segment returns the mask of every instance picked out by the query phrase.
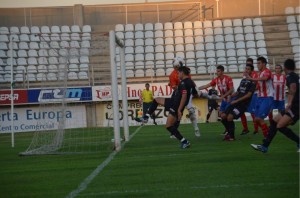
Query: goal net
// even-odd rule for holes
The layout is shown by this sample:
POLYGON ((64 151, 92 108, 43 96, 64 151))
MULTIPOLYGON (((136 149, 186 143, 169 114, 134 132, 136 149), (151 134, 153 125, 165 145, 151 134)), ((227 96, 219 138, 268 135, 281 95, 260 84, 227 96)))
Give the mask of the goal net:
MULTIPOLYGON (((115 149, 120 150, 120 128, 118 114, 114 112, 112 115, 114 121, 112 126, 104 126, 104 120, 97 120, 96 109, 96 104, 92 102, 92 89, 90 86, 84 87, 69 87, 70 80, 76 80, 72 77, 71 66, 73 61, 81 59, 80 54, 75 52, 81 49, 77 49, 70 47, 66 47, 63 54, 55 48, 48 49, 48 52, 52 51, 53 54, 59 54, 59 64, 57 70, 52 71, 48 67, 48 73, 41 76, 41 87, 39 93, 39 106, 33 116, 37 117, 36 130, 34 133, 32 141, 26 151, 19 154, 22 155, 33 155, 56 154, 65 154, 80 153, 99 152, 115 149), (50 79, 49 73, 52 73, 54 79, 50 79)), ((111 71, 112 80, 117 84, 117 80, 113 79, 114 75, 113 72, 117 71, 114 52, 111 59, 111 67, 116 69, 111 71)), ((117 46, 113 46, 109 51, 115 52, 117 46)), ((112 83, 112 90, 115 89, 112 83)), ((113 38, 114 43, 116 38, 113 38)), ((116 95, 117 101, 118 104, 118 98, 116 95)), ((123 101, 125 102, 127 106, 127 101, 123 101)), ((117 107, 118 105, 112 104, 117 107)))

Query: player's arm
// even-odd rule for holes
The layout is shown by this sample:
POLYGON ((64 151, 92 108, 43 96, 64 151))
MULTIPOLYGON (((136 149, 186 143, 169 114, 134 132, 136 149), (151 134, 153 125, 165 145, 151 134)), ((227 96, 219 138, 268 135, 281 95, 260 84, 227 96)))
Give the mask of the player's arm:
POLYGON ((202 90, 210 87, 211 85, 209 82, 208 84, 200 86, 198 89, 198 90, 202 90))
POLYGON ((181 96, 180 104, 178 110, 178 120, 181 120, 182 114, 183 109, 185 108, 185 104, 187 99, 187 94, 186 90, 183 90, 182 93, 182 98, 181 96))
POLYGON ((221 96, 221 99, 226 98, 226 97, 231 95, 234 91, 234 87, 232 86, 225 94, 221 96))
POLYGON ((291 106, 294 96, 297 90, 297 86, 296 83, 291 83, 290 86, 289 91, 287 95, 287 100, 288 100, 286 108, 286 110, 289 110, 291 106))

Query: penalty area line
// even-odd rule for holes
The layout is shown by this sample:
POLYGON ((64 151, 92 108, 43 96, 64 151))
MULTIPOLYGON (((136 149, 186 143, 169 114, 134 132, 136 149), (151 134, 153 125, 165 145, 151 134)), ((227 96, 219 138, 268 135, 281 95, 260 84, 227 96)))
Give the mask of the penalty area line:
MULTIPOLYGON (((76 189, 69 193, 66 197, 69 198, 73 198, 77 196, 80 192, 84 191, 94 178, 110 163, 114 158, 118 152, 117 151, 113 151, 102 163, 98 165, 96 169, 87 177, 81 182, 77 189, 76 189)), ((123 148, 127 142, 129 142, 133 137, 133 136, 137 134, 142 127, 141 125, 139 128, 137 128, 135 132, 129 136, 129 139, 126 143, 126 141, 121 144, 121 148, 123 148)))

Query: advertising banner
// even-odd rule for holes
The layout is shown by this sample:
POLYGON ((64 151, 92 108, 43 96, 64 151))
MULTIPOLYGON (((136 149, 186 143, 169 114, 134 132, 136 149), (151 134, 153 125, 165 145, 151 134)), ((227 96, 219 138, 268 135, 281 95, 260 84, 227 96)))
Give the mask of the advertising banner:
MULTIPOLYGON (((103 103, 97 104, 96 109, 97 120, 98 126, 113 126, 113 110, 111 101, 106 103, 103 103)), ((137 117, 139 111, 142 111, 142 106, 137 100, 135 101, 128 101, 128 112, 126 112, 128 114, 129 122, 129 126, 141 125, 140 124, 133 119, 137 117)), ((205 122, 207 111, 207 100, 205 99, 193 99, 193 104, 197 113, 196 112, 198 122, 201 123, 201 122, 205 122)), ((165 112, 163 106, 158 106, 157 110, 155 111, 156 115, 156 120, 157 124, 165 124, 169 112, 165 112)), ((121 126, 123 126, 123 119, 125 112, 124 113, 123 110, 122 103, 120 103, 119 106, 119 112, 120 122, 121 126)), ((184 113, 181 123, 190 123, 190 121, 187 116, 188 112, 189 111, 185 110, 184 113)), ((153 120, 149 117, 149 122, 146 124, 153 124, 153 120)))
MULTIPOLYGON (((28 101, 27 90, 14 90, 13 92, 13 96, 14 104, 19 104, 28 103, 28 101)), ((11 91, 9 90, 0 90, 0 105, 9 104, 11 104, 11 91)))
POLYGON ((31 103, 50 103, 61 102, 62 100, 75 102, 80 101, 90 101, 92 100, 92 96, 91 87, 86 87, 84 88, 67 88, 65 92, 65 90, 60 88, 44 89, 36 89, 28 90, 28 102, 31 103))
MULTIPOLYGON (((57 106, 47 107, 37 107, 19 108, 15 108, 13 117, 11 114, 10 108, 0 108, 0 133, 10 133, 12 128, 11 121, 12 117, 14 120, 14 132, 22 132, 33 131, 40 130, 38 131, 51 130, 57 130, 59 122, 63 115, 61 109, 61 107, 57 106)), ((86 109, 84 104, 79 106, 73 106, 67 107, 64 115, 65 121, 65 128, 79 128, 87 126, 86 117, 86 109)))

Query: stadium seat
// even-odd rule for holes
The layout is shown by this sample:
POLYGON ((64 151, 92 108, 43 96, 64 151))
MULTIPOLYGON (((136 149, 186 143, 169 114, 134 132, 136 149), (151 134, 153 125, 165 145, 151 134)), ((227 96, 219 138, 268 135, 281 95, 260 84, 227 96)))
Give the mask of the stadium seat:
POLYGON ((205 28, 204 30, 204 34, 207 35, 213 35, 214 33, 212 28, 205 28))
POLYGON ((42 41, 49 42, 51 40, 49 34, 41 34, 40 40, 42 41))
POLYGON ((177 45, 175 45, 175 51, 178 52, 184 52, 185 51, 184 46, 185 45, 179 44, 177 45))
POLYGON ((49 64, 59 64, 57 57, 49 57, 49 64))
POLYGON ((232 20, 229 19, 225 19, 223 22, 223 26, 226 27, 232 27, 232 20))
POLYGON ((44 34, 50 34, 51 32, 49 27, 47 26, 42 26, 41 29, 41 33, 44 34))
POLYGON ((43 57, 47 56, 45 57, 47 57, 48 55, 48 51, 45 49, 40 49, 38 52, 38 56, 43 57))
POLYGON ((183 37, 184 35, 183 34, 183 30, 177 30, 179 29, 175 30, 174 35, 176 37, 183 37))
POLYGON ((6 58, 7 57, 6 52, 7 51, 1 50, 0 51, 0 58, 6 58))
POLYGON ((154 61, 146 61, 145 64, 145 68, 148 69, 153 69, 155 66, 154 61))
POLYGON ((7 35, 0 35, 0 42, 9 42, 9 39, 7 35))
POLYGON ((37 73, 37 69, 35 65, 28 65, 27 69, 27 73, 37 73))
POLYGON ((172 30, 173 28, 173 24, 170 22, 166 22, 164 25, 164 29, 167 30, 172 30))
POLYGON ((204 51, 205 48, 203 43, 197 43, 195 47, 196 50, 199 51, 204 51))
MULTIPOLYGON (((153 38, 154 36, 154 35, 153 31, 146 31, 145 34, 145 38, 153 38)), ((136 38, 137 38, 137 37, 136 36, 136 38)))
POLYGON ((78 65, 76 64, 69 64, 68 69, 68 71, 78 72, 79 70, 78 65))
POLYGON ((196 50, 194 48, 194 44, 189 43, 191 44, 186 44, 185 49, 187 52, 196 50))
POLYGON ((155 60, 164 60, 165 59, 164 54, 165 53, 156 53, 155 56, 155 60))
POLYGON ((195 37, 195 41, 196 45, 198 43, 203 43, 204 42, 204 38, 201 36, 197 36, 195 37))
POLYGON ((231 34, 226 34, 225 37, 225 41, 228 42, 234 41, 234 36, 231 34))
POLYGON ((0 27, 0 34, 9 34, 9 31, 8 27, 0 27))
POLYGON ((248 49, 247 50, 247 55, 250 56, 256 56, 257 54, 256 49, 252 48, 248 49))
MULTIPOLYGON (((18 57, 22 58, 27 57, 28 57, 27 52, 26 50, 19 50, 18 53, 18 57)), ((0 55, 1 55, 1 54, 0 53, 0 55)))
POLYGON ((264 39, 264 34, 262 33, 256 33, 255 35, 255 39, 258 40, 264 40, 265 38, 264 39))
MULTIPOLYGON (((79 42, 77 41, 71 41, 70 43, 70 47, 73 48, 80 48, 79 42)), ((54 48, 59 48, 59 44, 56 42, 53 43, 53 40, 50 44, 51 47, 54 48)))
POLYGON ((163 52, 164 52, 164 46, 162 45, 156 45, 155 47, 155 51, 156 53, 163 52))
POLYGON ((225 50, 217 50, 216 55, 218 57, 225 57, 226 55, 225 50))
POLYGON ((117 24, 115 27, 115 31, 118 32, 123 32, 124 31, 124 27, 123 24, 117 24))
POLYGON ((137 69, 135 72, 135 77, 144 77, 145 73, 144 75, 144 70, 140 69, 137 69))
POLYGON ((197 71, 198 74, 203 74, 207 73, 207 68, 204 66, 198 66, 197 71))
POLYGON ((243 32, 244 32, 242 27, 234 27, 234 34, 243 34, 243 32))
POLYGON ((258 26, 262 25, 262 19, 260 18, 254 18, 253 20, 253 24, 254 26, 258 26))
POLYGON ((146 23, 145 26, 145 31, 153 31, 154 27, 153 29, 153 24, 151 23, 146 23))
POLYGON ((68 72, 68 79, 71 80, 77 80, 78 78, 78 74, 75 72, 68 72))
POLYGON ((295 7, 295 12, 296 14, 300 14, 300 6, 296 6, 298 7, 295 7))
MULTIPOLYGON (((262 55, 267 55, 267 51, 266 48, 258 48, 257 53, 257 54, 261 56, 262 55)), ((299 48, 299 47, 298 46, 298 48, 299 48)))
POLYGON ((184 23, 183 27, 184 25, 184 29, 192 29, 193 27, 193 26, 192 22, 188 21, 184 22, 184 23))
POLYGON ((287 23, 296 23, 297 21, 296 22, 296 17, 294 16, 287 16, 287 21, 286 19, 287 23))
POLYGON ((206 28, 211 28, 212 26, 212 21, 207 20, 203 22, 203 27, 206 28))
POLYGON ((233 28, 231 27, 225 27, 224 30, 225 37, 227 35, 229 35, 233 34, 233 28))
MULTIPOLYGON (((163 45, 164 43, 164 39, 162 38, 156 38, 155 41, 155 45, 163 45)), ((147 45, 147 44, 146 43, 146 45, 147 45)), ((152 45, 153 45, 153 44, 152 43, 152 45)))
POLYGON ((23 74, 16 74, 15 77, 15 81, 18 82, 23 82, 25 79, 23 74))
POLYGON ((194 35, 197 36, 202 36, 203 34, 203 30, 201 29, 194 29, 194 35))
MULTIPOLYGON (((144 32, 140 31, 136 31, 135 34, 135 36, 133 36, 137 39, 141 39, 144 38, 144 32)), ((126 35, 125 36, 126 38, 126 35)))
MULTIPOLYGON (((172 30, 167 30, 164 32, 164 36, 167 37, 173 37, 174 35, 172 30)), ((155 37, 158 37, 160 36, 157 36, 156 31, 155 33, 155 37)), ((161 37, 163 37, 162 35, 161 37)))
POLYGON ((59 34, 55 33, 52 33, 50 37, 51 41, 60 41, 60 37, 59 34))
MULTIPOLYGON (((249 48, 255 48, 256 46, 255 42, 253 41, 247 41, 246 43, 246 47, 249 48)), ((238 44, 237 45, 238 47, 238 44)), ((243 46, 243 48, 244 48, 244 47, 243 46)))
POLYGON ((244 41, 244 35, 242 34, 236 34, 235 37, 235 41, 244 41))
POLYGON ((182 22, 175 22, 174 25, 174 30, 182 30, 183 29, 183 25, 182 22))
POLYGON ((31 34, 30 37, 30 41, 37 42, 41 41, 40 40, 40 37, 39 36, 35 34, 31 34))
POLYGON ((197 59, 201 59, 203 61, 206 56, 205 57, 205 52, 203 51, 197 51, 196 53, 196 57, 197 59))
POLYGON ((154 30, 163 30, 164 28, 163 29, 163 24, 161 23, 155 23, 154 28, 154 30))
POLYGON ((290 38, 299 38, 299 31, 290 31, 289 34, 290 38))
POLYGON ((184 57, 185 55, 185 53, 183 52, 176 52, 175 55, 177 57, 184 57))
POLYGON ((76 33, 80 33, 81 31, 79 26, 78 25, 75 25, 71 26, 71 32, 76 33))
POLYGON ((205 49, 208 50, 214 50, 215 48, 214 43, 206 43, 205 45, 205 49))
POLYGON ((221 20, 215 20, 214 22, 213 20, 213 25, 215 28, 220 27, 224 26, 223 25, 221 20))
POLYGON ((89 65, 87 64, 80 64, 79 69, 81 71, 88 71, 89 69, 89 65))
POLYGON ((297 24, 295 23, 291 23, 289 24, 288 25, 288 30, 291 31, 297 31, 298 27, 297 29, 297 24))
POLYGON ((294 46, 299 46, 300 43, 299 38, 292 38, 291 41, 291 45, 294 46))
POLYGON ((221 28, 215 28, 214 31, 214 35, 223 35, 223 29, 221 28))
POLYGON ((172 45, 166 45, 165 48, 165 52, 174 52, 174 46, 172 45))
POLYGON ((263 27, 261 26, 254 26, 254 32, 256 33, 263 32, 263 27))
MULTIPOLYGON (((154 33, 154 37, 156 38, 160 38, 164 37, 164 35, 163 31, 159 30, 156 30, 154 33)), ((172 34, 172 36, 173 36, 173 35, 172 34)))
MULTIPOLYGON (((135 46, 143 46, 144 44, 144 40, 142 39, 136 39, 135 42, 135 46)), ((124 42, 126 43, 126 41, 124 42)), ((126 46, 126 44, 124 45, 126 46)), ((132 46, 133 46, 133 45, 132 44, 132 46)))
MULTIPOLYGON (((154 40, 152 38, 149 38, 145 39, 145 45, 148 46, 153 46, 154 44, 154 40)), ((125 40, 125 44, 126 46, 126 42, 125 40)))
POLYGON ((60 26, 52 26, 51 28, 51 32, 54 33, 61 33, 61 31, 59 27, 60 26))
POLYGON ((175 40, 175 44, 183 44, 184 42, 183 38, 181 37, 176 37, 175 40))
POLYGON ((15 70, 17 74, 18 73, 22 73, 22 74, 26 72, 26 70, 25 66, 21 65, 18 65, 15 70))
POLYGON ((146 53, 145 56, 145 60, 148 61, 153 61, 154 59, 154 54, 152 53, 146 53))
POLYGON ((194 21, 193 24, 194 29, 202 28, 203 26, 201 21, 194 21))
POLYGON ((19 37, 20 41, 29 42, 30 40, 28 34, 21 34, 19 37))
MULTIPOLYGON (((44 65, 46 64, 47 66, 48 62, 48 59, 45 57, 39 57, 38 59, 38 63, 44 65)), ((31 64, 33 63, 28 63, 31 64)))
POLYGON ((91 31, 91 26, 89 25, 84 25, 82 28, 82 32, 85 33, 90 33, 91 31))
POLYGON ((145 53, 153 53, 154 51, 154 47, 152 46, 146 46, 145 49, 145 53))
POLYGON ((236 53, 235 49, 228 49, 226 53, 227 55, 227 57, 236 57, 236 53))
POLYGON ((17 52, 16 50, 11 50, 13 51, 9 50, 7 52, 7 57, 10 58, 11 58, 12 55, 14 58, 18 57, 17 52))
POLYGON ((286 7, 285 10, 285 14, 294 14, 295 12, 293 7, 286 7))
POLYGON ((210 57, 209 58, 217 56, 215 55, 215 51, 213 50, 209 50, 207 51, 206 52, 206 57, 210 57))
POLYGON ((244 49, 238 49, 237 51, 237 55, 238 57, 242 56, 246 56, 246 50, 244 49))
POLYGON ((88 79, 88 73, 85 71, 80 71, 78 74, 78 79, 88 79))
POLYGON ((253 27, 251 26, 248 26, 244 27, 244 32, 245 34, 249 33, 253 33, 253 27))
POLYGON ((252 26, 252 19, 250 18, 245 18, 243 21, 243 26, 252 26))
POLYGON ((136 46, 135 49, 135 53, 144 53, 144 47, 142 46, 136 46))
POLYGON ((255 40, 254 35, 253 33, 247 33, 245 36, 245 40, 247 41, 251 41, 255 40))
POLYGON ((185 38, 184 36, 184 43, 187 44, 194 44, 194 38, 190 36, 186 36, 185 38))
POLYGON ((241 27, 242 25, 242 20, 240 19, 234 19, 233 22, 233 26, 237 27, 241 27))
POLYGON ((238 72, 238 68, 237 65, 229 65, 228 67, 228 71, 231 72, 238 72))
POLYGON ((227 63, 227 62, 225 57, 221 57, 217 58, 217 64, 220 65, 226 65, 227 63))
POLYGON ((38 65, 37 69, 39 73, 47 73, 48 71, 48 69, 46 65, 38 65))
POLYGON ((266 46, 266 44, 264 40, 258 40, 256 44, 258 48, 265 48, 266 46))
POLYGON ((70 27, 65 25, 61 27, 61 32, 64 33, 71 33, 70 27))
POLYGON ((91 40, 91 34, 87 32, 86 32, 82 34, 82 40, 87 40, 87 41, 91 40))
POLYGON ((218 50, 225 49, 225 46, 223 42, 217 42, 216 45, 216 49, 218 50))
POLYGON ((54 56, 56 57, 59 56, 58 51, 59 50, 50 49, 49 52, 49 56, 55 57, 54 56))
POLYGON ((191 29, 185 29, 184 31, 184 35, 187 36, 193 36, 193 30, 191 29))
POLYGON ((70 35, 71 34, 66 33, 62 33, 60 36, 62 41, 70 41, 71 40, 70 35))
MULTIPOLYGON (((70 48, 67 52, 66 50, 67 53, 66 56, 77 56, 75 57, 79 56, 79 52, 78 49, 74 48, 70 48)), ((50 56, 50 52, 55 50, 49 50, 49 54, 50 56)))
POLYGON ((14 26, 10 27, 10 34, 20 34, 19 28, 17 27, 14 26))
POLYGON ((27 49, 25 50, 29 49, 28 43, 26 42, 20 42, 19 45, 19 49, 27 49))
POLYGON ((214 42, 214 36, 205 36, 205 41, 206 43, 213 42, 214 42))
POLYGON ((21 27, 20 30, 21 34, 30 34, 30 30, 29 27, 25 26, 21 27))
POLYGON ((79 33, 71 33, 71 40, 76 41, 80 41, 81 39, 79 33))

